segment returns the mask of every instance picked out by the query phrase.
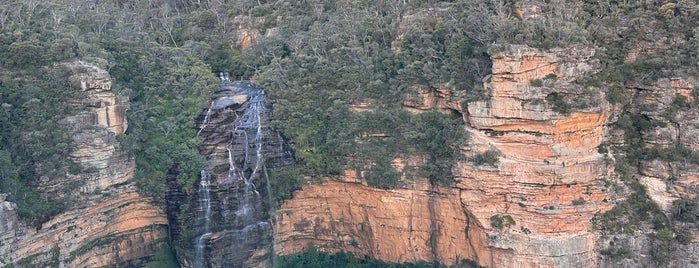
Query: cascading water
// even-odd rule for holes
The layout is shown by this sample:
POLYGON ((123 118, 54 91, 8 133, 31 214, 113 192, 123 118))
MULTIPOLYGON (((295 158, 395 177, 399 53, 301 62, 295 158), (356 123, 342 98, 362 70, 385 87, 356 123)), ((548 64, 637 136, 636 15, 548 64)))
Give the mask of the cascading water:
POLYGON ((203 234, 198 237, 195 246, 195 265, 198 267, 204 267, 204 253, 206 245, 205 240, 206 236, 210 235, 210 231, 211 205, 210 191, 209 187, 210 183, 210 179, 209 176, 205 170, 201 170, 199 192, 200 196, 200 200, 199 213, 201 214, 200 221, 202 220, 203 234))
POLYGON ((207 125, 210 118, 210 117, 214 102, 212 100, 212 102, 207 111, 201 128, 200 129, 197 133, 197 137, 199 137, 199 136, 206 126, 207 125))
POLYGON ((242 81, 231 82, 227 74, 221 73, 221 87, 217 92, 217 96, 204 113, 197 136, 202 140, 201 154, 207 158, 207 166, 202 170, 199 188, 199 213, 197 223, 197 235, 191 243, 195 247, 193 257, 190 261, 192 267, 240 267, 254 262, 269 267, 273 253, 272 228, 269 206, 273 201, 265 159, 278 159, 270 163, 274 166, 286 164, 281 138, 268 127, 267 110, 264 104, 266 97, 265 93, 248 82, 242 81), (256 184, 264 183, 266 187, 257 190, 256 184), (260 192, 267 195, 262 198, 260 192))

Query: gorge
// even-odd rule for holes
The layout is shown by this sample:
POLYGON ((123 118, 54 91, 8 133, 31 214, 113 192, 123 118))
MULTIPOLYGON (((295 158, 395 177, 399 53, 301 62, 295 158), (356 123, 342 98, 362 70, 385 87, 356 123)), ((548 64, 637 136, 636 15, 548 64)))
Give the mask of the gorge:
POLYGON ((401 267, 697 267, 699 262, 699 104, 699 5, 693 1, 355 1, 81 1, 51 0, 47 2, 10 0, 0 7, 0 267, 365 267, 393 265, 401 267))

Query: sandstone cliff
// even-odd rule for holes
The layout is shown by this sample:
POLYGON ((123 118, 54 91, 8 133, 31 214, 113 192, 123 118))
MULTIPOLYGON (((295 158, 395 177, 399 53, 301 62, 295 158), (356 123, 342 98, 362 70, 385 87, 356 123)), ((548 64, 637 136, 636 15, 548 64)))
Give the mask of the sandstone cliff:
POLYGON ((69 128, 74 147, 70 156, 82 171, 59 178, 42 178, 35 187, 36 191, 52 200, 59 198, 70 201, 63 212, 42 224, 40 228, 33 228, 18 219, 15 211, 16 205, 3 200, 0 204, 2 223, 0 227, 0 254, 3 261, 21 267, 95 267, 130 263, 136 265, 158 252, 167 235, 166 228, 167 221, 162 210, 151 204, 151 200, 140 195, 129 181, 134 174, 135 162, 123 153, 115 136, 124 133, 127 127, 125 112, 128 107, 128 100, 111 92, 111 80, 107 72, 93 65, 83 62, 74 62, 65 65, 73 73, 69 79, 76 89, 84 92, 85 98, 74 102, 75 107, 86 107, 85 111, 65 119, 60 122, 69 128))
MULTIPOLYGON (((623 89, 628 101, 615 106, 611 119, 618 122, 624 113, 631 114, 654 123, 641 129, 610 129, 606 135, 606 143, 622 147, 633 146, 646 150, 636 166, 631 167, 631 179, 644 186, 648 197, 661 210, 652 223, 642 223, 632 231, 610 232, 608 226, 603 226, 601 235, 597 244, 599 252, 605 252, 600 259, 600 267, 637 267, 639 263, 652 263, 670 267, 695 267, 698 260, 696 254, 683 254, 683 252, 696 252, 699 242, 696 225, 692 221, 682 219, 673 203, 677 201, 683 201, 690 206, 696 207, 696 198, 699 193, 699 166, 697 162, 697 116, 699 112, 696 107, 695 92, 696 79, 692 77, 661 78, 651 85, 629 84, 623 89), (672 232, 673 242, 669 243, 658 240, 658 229, 672 232), (630 132, 639 131, 640 138, 636 144, 627 144, 630 140, 623 138, 630 132), (618 256, 620 248, 630 253, 622 257, 618 256)), ((622 193, 622 197, 615 196, 609 199, 621 202, 625 199, 622 193)))
POLYGON ((409 189, 387 190, 374 189, 345 179, 307 186, 284 204, 277 214, 276 236, 278 253, 285 254, 301 251, 311 243, 327 251, 347 250, 361 256, 370 256, 393 262, 436 261, 452 265, 468 258, 489 267, 547 267, 592 266, 596 264, 595 239, 590 223, 594 214, 609 209, 600 181, 610 170, 596 148, 602 142, 609 111, 601 93, 591 91, 571 83, 575 79, 595 72, 599 66, 593 58, 594 49, 582 46, 544 52, 524 46, 495 47, 491 52, 493 74, 483 84, 491 93, 487 100, 468 103, 465 108, 458 103, 459 91, 442 84, 431 88, 418 88, 403 103, 409 111, 418 112, 434 109, 455 110, 463 115, 465 128, 471 135, 470 144, 463 145, 462 151, 466 159, 490 149, 501 155, 497 167, 480 166, 467 161, 459 162, 453 170, 456 176, 453 187, 431 187, 424 179, 416 178, 416 183, 409 189), (574 105, 567 113, 556 112, 556 100, 552 95, 574 105), (505 225, 496 223, 505 219, 505 225))

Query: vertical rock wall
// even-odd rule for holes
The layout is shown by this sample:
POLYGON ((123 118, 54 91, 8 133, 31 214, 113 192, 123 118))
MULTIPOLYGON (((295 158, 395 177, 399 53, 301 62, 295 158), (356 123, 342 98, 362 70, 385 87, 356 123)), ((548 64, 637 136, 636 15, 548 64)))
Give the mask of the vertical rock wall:
POLYGON ((412 112, 434 109, 455 110, 463 114, 465 128, 471 135, 470 144, 464 145, 462 151, 466 159, 490 149, 501 155, 497 167, 478 166, 468 161, 459 162, 454 169, 455 179, 454 187, 430 187, 425 179, 417 178, 411 189, 380 190, 356 183, 359 179, 345 178, 307 186, 286 202, 278 212, 275 234, 278 254, 302 252, 310 243, 326 251, 348 251, 360 256, 369 256, 392 262, 436 261, 446 264, 455 264, 467 258, 488 267, 587 267, 596 265, 595 236, 591 231, 590 221, 595 213, 608 209, 599 180, 610 172, 596 147, 602 142, 609 111, 602 93, 589 91, 572 83, 575 79, 595 72, 598 68, 592 48, 582 46, 544 52, 524 46, 499 47, 492 51, 493 73, 484 83, 491 93, 490 99, 459 106, 458 91, 448 88, 418 89, 402 103, 412 112), (574 105, 570 113, 554 112, 554 103, 546 100, 551 93, 574 105), (490 223, 493 216, 513 219, 515 224, 497 227, 490 223))
POLYGON ((50 199, 59 198, 70 200, 65 211, 55 216, 36 229, 18 220, 16 213, 16 205, 5 201, 0 203, 0 240, 0 257, 4 263, 12 263, 17 266, 52 267, 94 267, 129 264, 138 265, 158 251, 167 237, 166 218, 163 210, 151 204, 151 199, 140 196, 130 181, 134 173, 136 163, 121 151, 120 145, 115 136, 124 133, 127 127, 125 112, 128 107, 128 100, 111 92, 111 80, 107 72, 93 65, 83 62, 65 64, 72 72, 70 80, 76 89, 84 91, 86 98, 73 101, 75 106, 86 107, 85 111, 60 121, 68 128, 75 147, 70 156, 79 167, 81 172, 60 178, 42 178, 35 187, 36 191, 50 199), (65 191, 66 187, 74 190, 65 191))
POLYGON ((269 194, 265 184, 266 168, 284 164, 289 159, 283 150, 281 137, 269 127, 269 118, 263 107, 259 118, 253 118, 253 122, 259 119, 260 125, 242 127, 246 124, 246 113, 253 106, 254 98, 264 98, 264 93, 248 82, 228 82, 226 78, 212 103, 201 112, 199 136, 201 140, 200 153, 207 160, 202 173, 209 177, 208 190, 210 215, 206 229, 202 226, 205 221, 202 192, 183 197, 180 194, 179 201, 175 200, 179 192, 178 187, 190 187, 170 184, 170 191, 173 197, 169 210, 173 211, 178 204, 187 204, 189 211, 171 215, 173 232, 179 248, 184 248, 188 252, 178 252, 178 256, 185 267, 266 267, 271 265, 273 236, 269 213, 269 194), (257 151, 259 147, 264 165, 253 171, 258 159, 257 151), (262 136, 261 144, 256 142, 257 130, 262 136), (198 257, 196 251, 198 242, 203 247, 198 257))

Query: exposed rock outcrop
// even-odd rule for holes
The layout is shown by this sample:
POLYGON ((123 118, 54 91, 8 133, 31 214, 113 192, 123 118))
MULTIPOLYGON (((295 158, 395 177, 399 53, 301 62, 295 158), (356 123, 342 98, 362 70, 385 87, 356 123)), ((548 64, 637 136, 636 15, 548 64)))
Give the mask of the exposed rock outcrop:
POLYGON ((65 65, 73 72, 69 79, 77 90, 84 90, 84 99, 76 100, 73 104, 86 110, 61 121, 69 130, 68 136, 73 139, 74 148, 69 157, 78 165, 80 171, 60 178, 43 178, 34 186, 36 191, 52 200, 67 200, 64 211, 35 229, 17 218, 14 204, 4 201, 0 203, 0 239, 0 258, 6 263, 12 263, 17 266, 52 267, 94 267, 131 264, 138 265, 158 251, 167 236, 166 219, 163 210, 151 204, 152 200, 141 196, 129 182, 135 170, 135 162, 121 151, 115 136, 124 133, 127 127, 125 112, 128 107, 127 99, 111 92, 111 79, 106 71, 85 62, 73 62, 65 65))
MULTIPOLYGON (((272 256, 272 225, 270 221, 268 204, 272 201, 268 188, 261 187, 269 184, 266 180, 266 168, 287 163, 290 159, 283 148, 281 137, 269 127, 268 114, 263 106, 264 92, 256 88, 248 82, 232 82, 224 81, 214 100, 201 113, 199 137, 202 141, 199 153, 207 159, 203 171, 198 194, 187 195, 184 200, 176 201, 188 204, 189 211, 171 216, 174 237, 181 248, 191 249, 192 252, 177 252, 184 267, 270 267, 272 256)), ((177 188, 191 186, 178 186, 170 183, 170 192, 177 196, 177 188)))
MULTIPOLYGON (((648 196, 664 214, 659 216, 662 225, 647 222, 635 223, 640 225, 631 233, 605 231, 606 236, 601 236, 598 245, 600 251, 607 251, 600 258, 600 267, 634 267, 641 263, 654 263, 666 267, 694 267, 699 259, 695 254, 682 254, 686 252, 695 252, 699 244, 699 238, 696 224, 678 215, 678 209, 672 207, 675 201, 696 207, 699 190, 699 169, 697 151, 697 118, 699 114, 695 101, 697 80, 693 77, 676 77, 672 78, 662 78, 649 85, 627 84, 624 90, 627 94, 626 113, 635 116, 635 128, 612 129, 613 134, 608 136, 609 143, 619 146, 632 146, 639 150, 644 149, 642 158, 637 156, 638 165, 631 168, 634 174, 630 176, 644 186, 648 196), (658 239, 661 230, 672 234, 673 239, 662 241, 658 239), (640 136, 636 140, 622 139, 618 138, 629 134, 633 137, 640 136), (627 254, 620 257, 614 254, 622 249, 627 254), (635 142, 628 145, 624 142, 635 142)), ((631 51, 629 55, 635 57, 635 51, 631 51)), ((611 198, 615 200, 622 198, 611 198)))
POLYGON ((479 166, 467 161, 458 163, 453 171, 457 180, 452 187, 430 187, 425 179, 417 178, 412 189, 380 190, 353 183, 348 179, 307 186, 284 204, 277 215, 277 253, 286 254, 301 251, 311 243, 327 251, 344 250, 393 262, 436 261, 452 265, 464 259, 471 259, 483 265, 495 267, 545 267, 592 266, 596 264, 595 235, 591 231, 590 221, 595 213, 609 209, 599 180, 610 172, 597 148, 602 141, 609 110, 601 94, 571 83, 575 78, 594 73, 598 68, 598 63, 592 59, 594 48, 581 46, 544 52, 524 46, 510 46, 492 49, 493 73, 483 84, 491 91, 490 99, 470 103, 464 108, 458 101, 459 91, 439 86, 432 88, 415 88, 403 103, 411 113, 432 110, 454 110, 463 114, 466 129, 471 135, 470 145, 462 147, 466 158, 488 150, 495 150, 501 156, 497 167, 479 166), (498 224, 497 219, 504 220, 506 224, 498 224), (562 105, 570 105, 560 112, 562 105))

